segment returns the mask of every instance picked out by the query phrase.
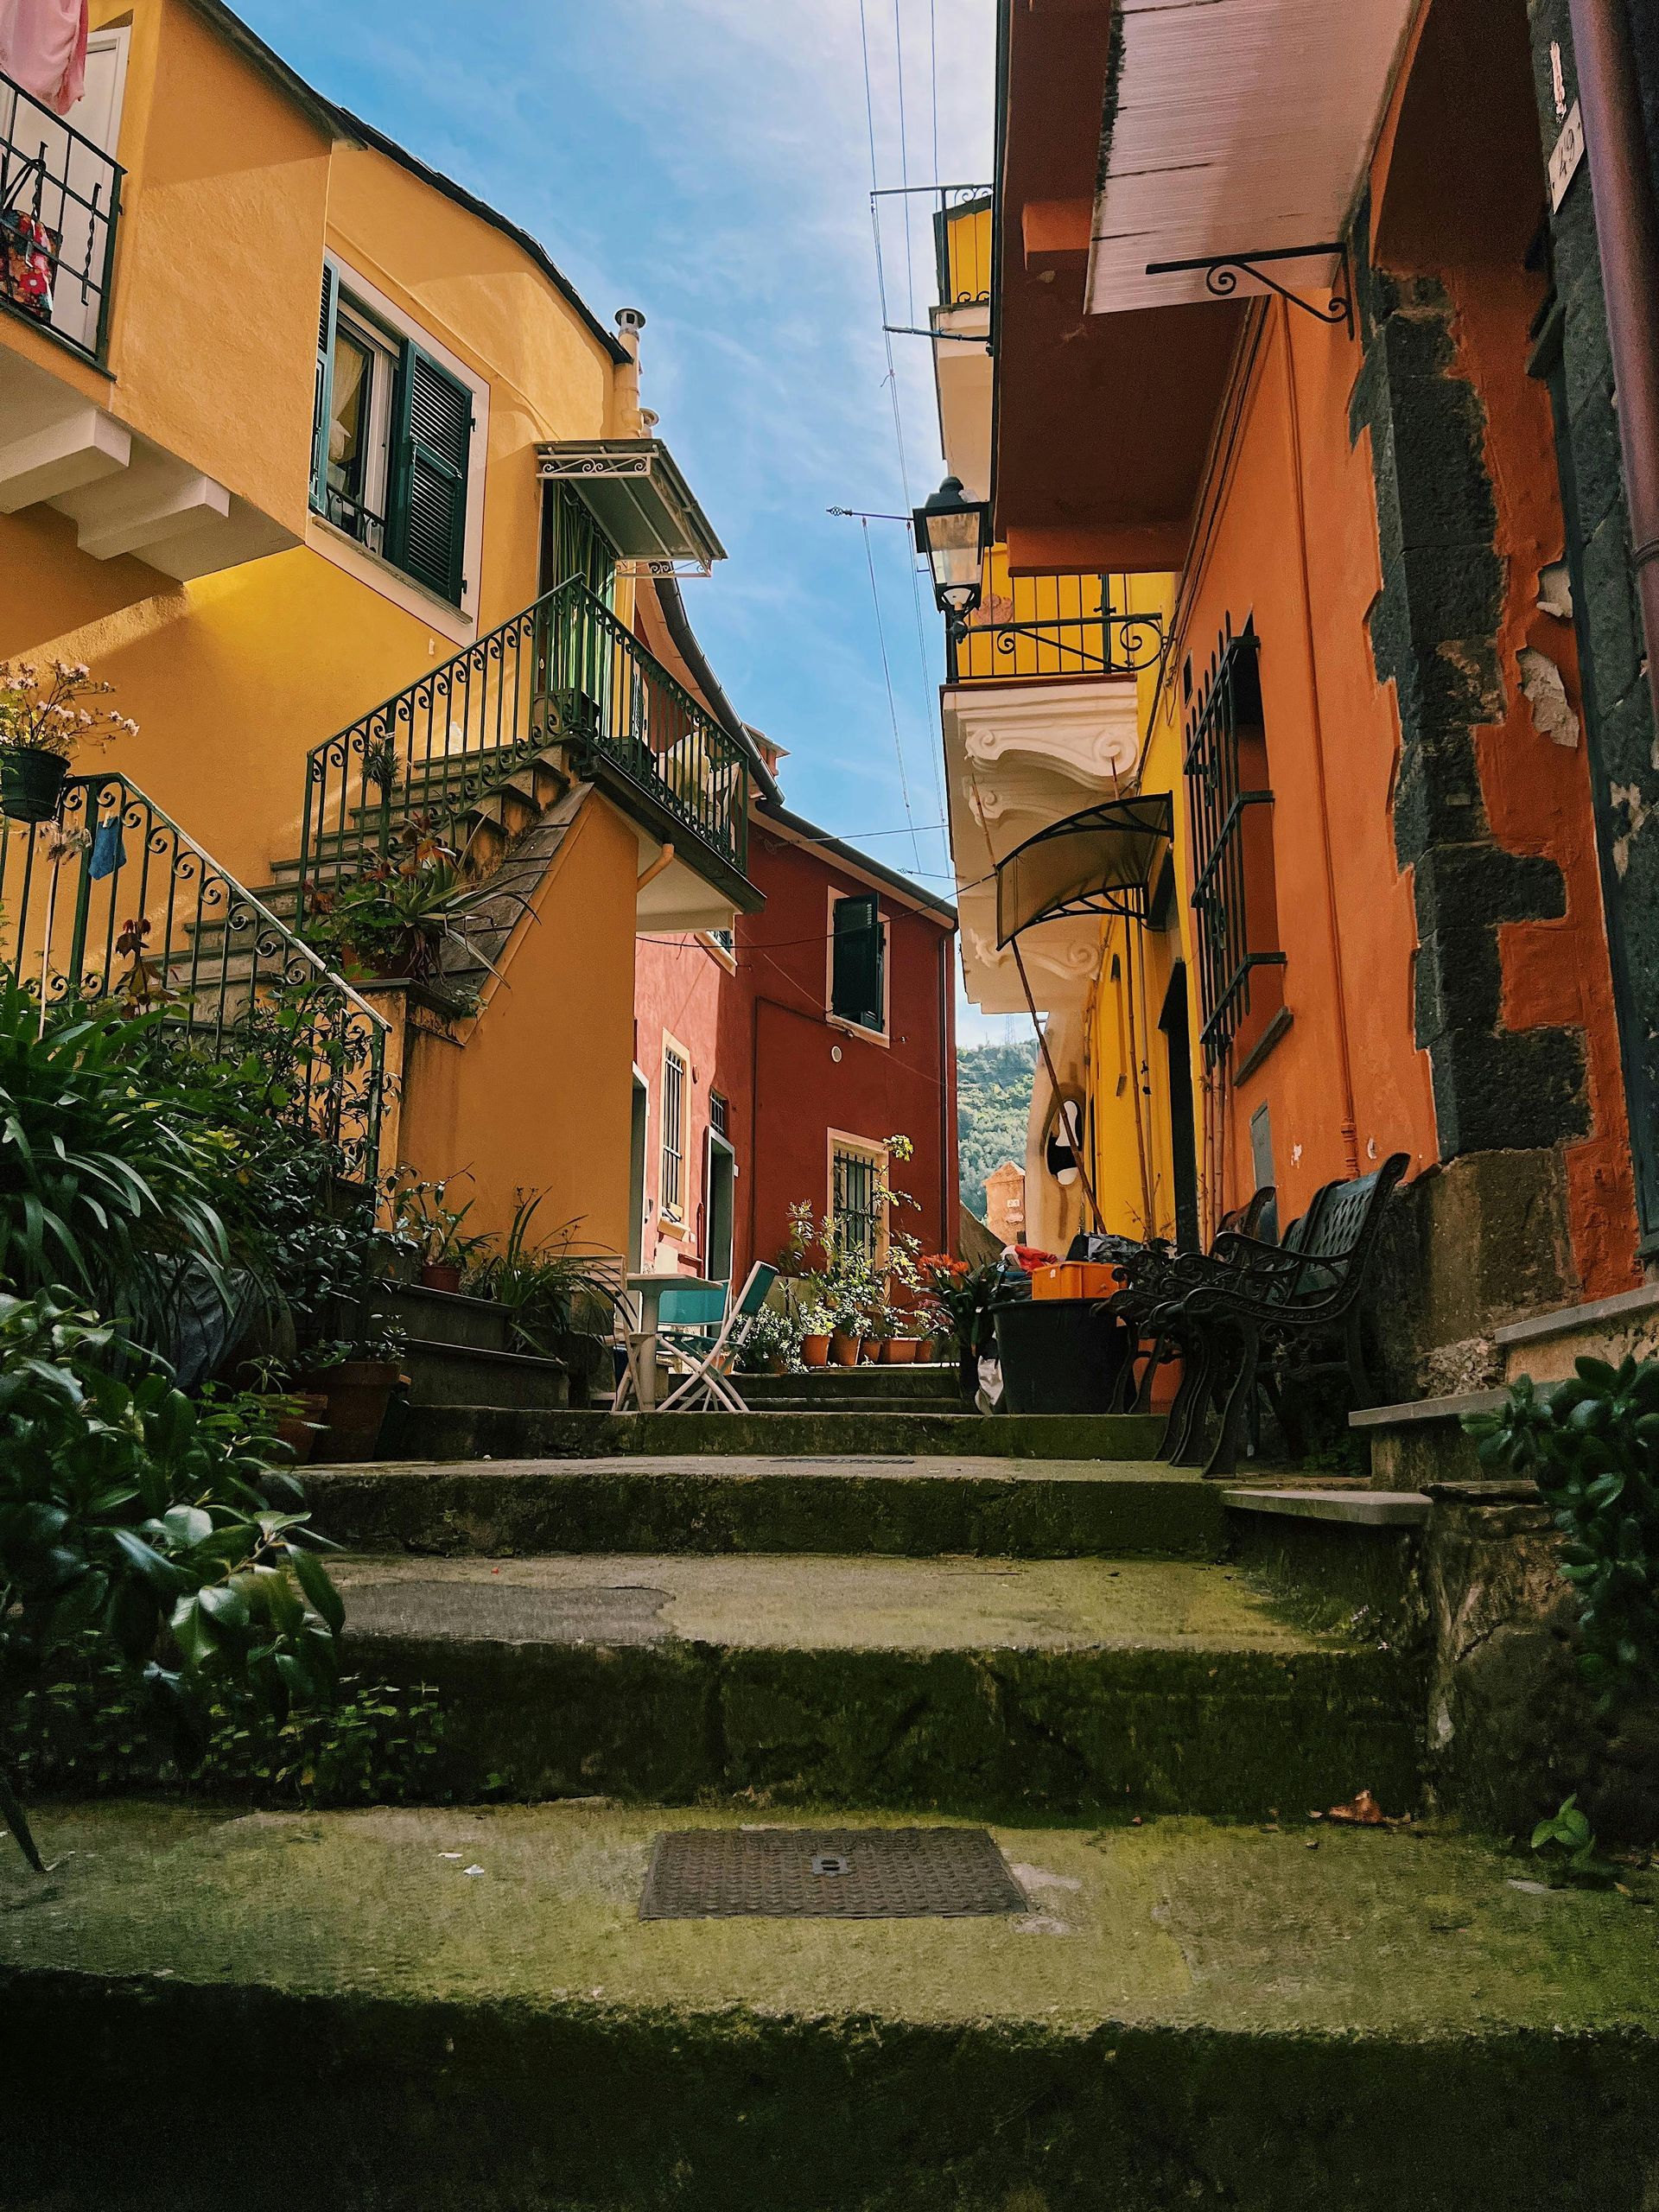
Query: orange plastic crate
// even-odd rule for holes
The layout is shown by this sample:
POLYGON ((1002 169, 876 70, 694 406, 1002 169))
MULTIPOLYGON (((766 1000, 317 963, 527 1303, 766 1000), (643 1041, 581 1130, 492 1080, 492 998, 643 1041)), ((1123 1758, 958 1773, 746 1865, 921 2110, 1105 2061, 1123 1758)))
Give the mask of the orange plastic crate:
POLYGON ((1062 1262, 1037 1268, 1032 1277, 1032 1293, 1035 1299, 1106 1298, 1122 1287, 1115 1267, 1109 1264, 1072 1262, 1062 1262))

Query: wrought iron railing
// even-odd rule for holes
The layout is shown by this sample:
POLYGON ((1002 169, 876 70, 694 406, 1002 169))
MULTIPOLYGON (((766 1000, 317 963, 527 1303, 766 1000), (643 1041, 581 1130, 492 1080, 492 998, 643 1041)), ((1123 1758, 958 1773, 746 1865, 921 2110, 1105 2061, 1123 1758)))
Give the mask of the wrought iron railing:
POLYGON ((747 754, 581 580, 572 578, 312 750, 308 760, 297 913, 303 918, 310 899, 387 853, 399 828, 415 816, 451 822, 552 747, 569 747, 582 760, 607 762, 728 867, 741 874, 747 861, 747 754))
POLYGON ((3 74, 0 74, 0 306, 39 325, 78 351, 101 362, 105 352, 123 168, 101 149, 3 74))
POLYGON ((374 1179, 385 1089, 386 1020, 124 775, 111 772, 69 777, 56 819, 37 824, 0 823, 0 961, 45 1007, 66 1001, 115 1002, 179 1024, 189 1046, 211 1058, 259 1053, 284 1080, 289 1111, 336 1148, 342 1175, 374 1179))

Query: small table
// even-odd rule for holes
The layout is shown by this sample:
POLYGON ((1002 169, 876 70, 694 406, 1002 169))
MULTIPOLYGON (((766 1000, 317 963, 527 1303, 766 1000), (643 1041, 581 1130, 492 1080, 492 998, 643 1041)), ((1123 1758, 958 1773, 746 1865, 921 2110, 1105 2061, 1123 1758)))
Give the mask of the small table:
POLYGON ((628 1334, 626 1382, 631 1382, 639 1410, 644 1412, 655 1410, 659 1301, 664 1290, 728 1290, 726 1283, 686 1274, 644 1272, 626 1276, 626 1287, 639 1300, 639 1329, 628 1334))

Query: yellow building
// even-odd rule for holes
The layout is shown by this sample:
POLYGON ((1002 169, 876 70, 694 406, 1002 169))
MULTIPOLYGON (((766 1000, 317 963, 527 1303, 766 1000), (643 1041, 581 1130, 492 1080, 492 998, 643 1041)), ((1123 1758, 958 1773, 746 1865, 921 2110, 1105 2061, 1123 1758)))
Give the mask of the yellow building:
POLYGON ((11 205, 45 233, 52 283, 34 298, 10 260, 0 295, 0 657, 59 654, 111 680, 138 732, 82 760, 59 827, 86 833, 45 860, 46 828, 9 823, 0 884, 9 961, 48 989, 133 988, 137 922, 154 986, 224 1007, 297 954, 287 927, 425 823, 480 879, 518 842, 483 933, 410 986, 371 991, 391 1077, 378 1159, 475 1175, 480 1225, 501 1226, 518 1185, 547 1189, 549 1218, 582 1215, 588 1236, 626 1246, 634 934, 664 927, 721 928, 760 902, 744 874, 748 741, 690 696, 648 649, 678 609, 674 573, 720 557, 720 544, 638 402, 638 315, 602 326, 533 238, 306 86, 218 0, 94 0, 86 95, 65 123, 0 79, 0 144, 11 205), (86 842, 114 824, 119 867, 89 879, 86 842))
MULTIPOLYGON (((1046 1046, 1037 1070, 1026 1159, 1026 1242, 1062 1252, 1077 1230, 1095 1226, 1133 1237, 1198 1236, 1197 1184, 1192 1137, 1193 1058, 1187 987, 1189 897, 1174 828, 1183 779, 1178 730, 1163 730, 1147 743, 1171 580, 1160 575, 1032 572, 1010 563, 1007 547, 993 539, 985 550, 977 604, 948 639, 942 723, 965 991, 984 1013, 1041 1016, 1046 1046), (1126 854, 1133 880, 1088 888, 1096 857, 1115 874, 1126 854)), ((936 220, 940 299, 931 315, 941 434, 947 465, 969 502, 989 504, 993 494, 992 212, 989 194, 969 194, 941 207, 936 220)))

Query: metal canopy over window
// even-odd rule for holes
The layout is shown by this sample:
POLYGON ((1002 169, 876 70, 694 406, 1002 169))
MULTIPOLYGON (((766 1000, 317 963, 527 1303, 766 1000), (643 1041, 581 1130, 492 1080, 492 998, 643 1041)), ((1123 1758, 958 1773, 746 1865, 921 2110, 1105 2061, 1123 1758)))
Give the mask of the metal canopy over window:
POLYGON ((709 574, 715 561, 725 558, 725 550, 663 442, 655 438, 562 441, 539 448, 539 473, 543 480, 565 483, 582 500, 624 564, 650 574, 709 574))
POLYGON ((1173 807, 1169 794, 1142 795, 1091 806, 1039 831, 996 865, 999 947, 1007 945, 1023 931, 1044 921, 1068 916, 1102 914, 1145 920, 1149 903, 1149 883, 1173 836, 1173 807))

